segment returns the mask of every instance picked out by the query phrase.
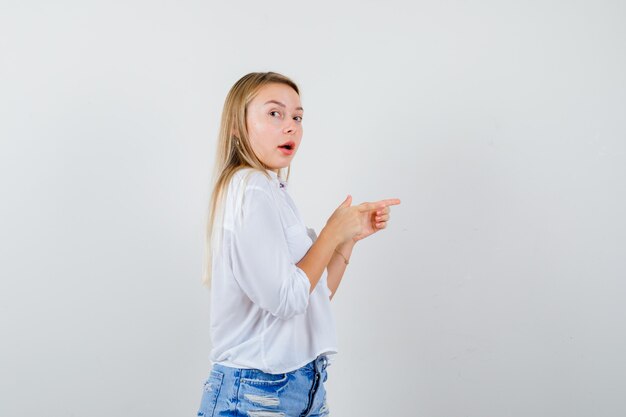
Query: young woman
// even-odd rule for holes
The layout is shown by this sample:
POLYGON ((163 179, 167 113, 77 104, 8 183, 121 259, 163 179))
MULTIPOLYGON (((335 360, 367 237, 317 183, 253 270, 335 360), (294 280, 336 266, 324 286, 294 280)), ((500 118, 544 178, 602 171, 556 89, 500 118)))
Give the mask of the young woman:
POLYGON ((303 111, 297 85, 287 77, 273 72, 247 74, 234 84, 226 98, 222 116, 207 229, 207 252, 203 281, 211 290, 211 371, 204 384, 198 416, 295 417, 329 415, 324 386, 330 355, 337 353, 335 329, 330 303, 338 287, 356 242, 386 227, 391 205, 399 204, 401 200, 391 199, 351 206, 351 196, 347 197, 329 218, 319 236, 305 224, 287 189, 290 167, 301 143, 303 111), (282 168, 287 168, 287 177, 283 175, 282 168))

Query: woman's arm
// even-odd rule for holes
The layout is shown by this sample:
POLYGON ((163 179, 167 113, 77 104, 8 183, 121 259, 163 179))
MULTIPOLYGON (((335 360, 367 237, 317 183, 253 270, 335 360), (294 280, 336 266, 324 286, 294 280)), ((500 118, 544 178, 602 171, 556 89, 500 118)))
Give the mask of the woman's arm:
POLYGON ((327 266, 327 278, 328 286, 331 292, 330 300, 332 300, 341 281, 347 266, 345 262, 344 258, 349 260, 355 244, 354 240, 350 239, 350 240, 337 246, 337 249, 344 257, 334 251, 333 255, 327 266))
POLYGON ((296 265, 300 269, 305 272, 310 282, 310 289, 309 293, 313 292, 322 275, 324 270, 336 254, 333 250, 338 247, 337 237, 333 233, 323 229, 320 235, 309 249, 305 255, 296 265))

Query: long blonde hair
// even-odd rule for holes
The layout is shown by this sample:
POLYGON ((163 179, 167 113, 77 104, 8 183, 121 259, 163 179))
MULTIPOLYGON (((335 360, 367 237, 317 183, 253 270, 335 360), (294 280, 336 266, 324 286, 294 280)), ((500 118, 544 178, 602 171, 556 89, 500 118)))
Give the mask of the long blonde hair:
MULTIPOLYGON (((223 213, 224 192, 232 177, 239 170, 245 168, 251 168, 261 171, 269 178, 268 169, 258 158, 251 147, 246 125, 247 107, 262 87, 271 83, 282 83, 291 87, 300 95, 298 86, 290 78, 275 72, 253 72, 242 77, 233 85, 226 97, 222 114, 216 153, 212 184, 212 190, 207 218, 206 239, 203 265, 202 284, 210 288, 211 281, 213 257, 221 244, 223 213)), ((291 165, 288 165, 286 180, 288 181, 291 165)), ((280 171, 278 176, 282 178, 280 171)))

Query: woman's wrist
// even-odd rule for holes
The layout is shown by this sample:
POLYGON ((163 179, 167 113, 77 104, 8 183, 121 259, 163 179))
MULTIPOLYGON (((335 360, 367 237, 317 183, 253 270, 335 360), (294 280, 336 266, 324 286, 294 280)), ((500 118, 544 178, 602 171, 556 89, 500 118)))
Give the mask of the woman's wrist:
POLYGON ((344 255, 336 248, 334 251, 338 254, 343 258, 346 265, 349 263, 349 258, 344 255))
POLYGON ((318 239, 324 239, 331 243, 334 247, 338 247, 341 243, 339 239, 340 239, 337 235, 325 227, 321 231, 318 237, 318 239))
POLYGON ((351 254, 353 248, 356 242, 355 243, 352 239, 348 239, 350 240, 343 242, 340 244, 335 248, 335 252, 337 253, 343 258, 346 265, 350 262, 349 261, 351 254))
POLYGON ((337 248, 343 252, 341 253, 345 253, 345 251, 351 251, 356 243, 353 239, 349 239, 349 240, 343 242, 338 245, 337 248))

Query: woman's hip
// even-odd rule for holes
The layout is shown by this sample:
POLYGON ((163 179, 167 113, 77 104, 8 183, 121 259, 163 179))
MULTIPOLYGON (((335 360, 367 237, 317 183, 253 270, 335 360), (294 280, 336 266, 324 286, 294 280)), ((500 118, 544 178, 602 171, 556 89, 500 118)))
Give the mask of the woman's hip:
POLYGON ((204 383, 198 416, 208 417, 223 416, 267 417, 272 416, 281 417, 328 416, 328 410, 324 383, 327 379, 327 367, 328 361, 326 355, 320 355, 314 360, 300 368, 287 373, 269 374, 257 369, 244 369, 228 367, 220 364, 214 364, 207 379, 204 383))

